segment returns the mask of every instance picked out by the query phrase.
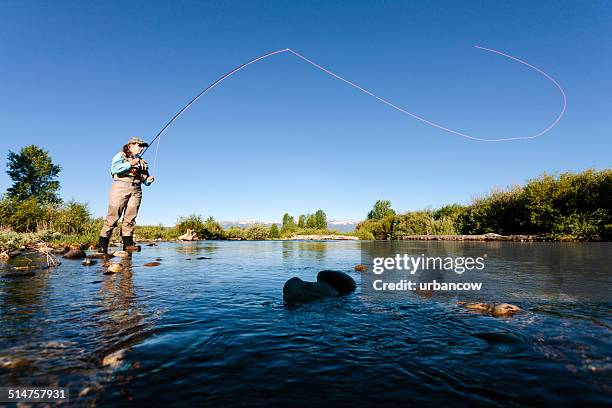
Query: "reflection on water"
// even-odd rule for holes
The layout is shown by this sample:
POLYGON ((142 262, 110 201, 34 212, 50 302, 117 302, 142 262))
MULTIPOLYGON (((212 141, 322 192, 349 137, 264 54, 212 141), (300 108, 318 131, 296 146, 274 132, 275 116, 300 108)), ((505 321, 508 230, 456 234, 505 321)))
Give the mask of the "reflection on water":
MULTIPOLYGON (((612 400, 611 380, 612 356, 610 301, 610 244, 492 243, 433 242, 383 243, 376 250, 356 242, 214 242, 203 241, 146 247, 130 259, 120 259, 124 271, 106 275, 101 263, 89 268, 76 261, 64 260, 62 265, 30 276, 10 274, 6 265, 0 263, 0 384, 70 386, 72 405, 126 406, 136 402, 155 405, 354 406, 422 404, 434 402, 458 405, 517 405, 570 404, 609 405, 612 400), (363 257, 392 251, 445 256, 464 256, 487 253, 487 269, 476 277, 487 284, 487 291, 479 294, 434 293, 430 294, 401 293, 386 297, 367 291, 368 277, 352 269, 363 257), (293 275, 312 282, 323 268, 341 270, 351 274, 359 284, 355 294, 290 308, 282 303, 282 285, 293 275), (476 314, 454 304, 465 296, 494 301, 513 301, 526 312, 502 319, 476 314), (142 266, 159 257, 160 267, 142 266)), ((456 279, 438 274, 436 279, 456 279)))
POLYGON ((298 262, 315 259, 319 261, 324 260, 328 246, 327 242, 313 241, 281 241, 283 259, 287 262, 298 262))
POLYGON ((97 298, 99 306, 96 322, 99 326, 99 336, 104 341, 100 352, 107 353, 111 350, 121 349, 139 340, 146 326, 145 317, 145 307, 139 300, 134 290, 133 279, 132 262, 130 258, 124 258, 121 263, 123 268, 122 273, 103 275, 97 298))

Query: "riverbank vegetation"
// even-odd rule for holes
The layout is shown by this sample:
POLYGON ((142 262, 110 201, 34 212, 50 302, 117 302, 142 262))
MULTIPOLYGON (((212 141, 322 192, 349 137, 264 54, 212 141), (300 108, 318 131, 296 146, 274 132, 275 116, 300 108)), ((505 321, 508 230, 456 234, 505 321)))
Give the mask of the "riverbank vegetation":
POLYGON ((579 173, 564 173, 556 175, 545 174, 527 181, 525 185, 495 190, 488 194, 474 199, 467 205, 452 204, 433 210, 412 211, 397 215, 388 201, 378 201, 366 220, 357 225, 355 234, 362 239, 392 240, 403 239, 411 235, 469 235, 491 233, 506 235, 534 235, 546 240, 564 241, 571 240, 608 241, 612 240, 612 169, 598 171, 592 169, 579 173))
MULTIPOLYGON (((413 235, 467 235, 491 233, 506 235, 534 235, 549 240, 574 240, 609 241, 612 237, 612 169, 598 171, 592 169, 579 173, 545 174, 530 180, 524 185, 495 191, 474 199, 468 205, 450 204, 434 210, 428 209, 399 213, 392 208, 390 201, 378 200, 365 220, 359 223, 354 232, 344 233, 327 229, 327 215, 320 209, 310 214, 292 215, 285 213, 280 224, 255 224, 245 227, 231 226, 225 229, 212 217, 205 218, 197 214, 181 217, 174 226, 136 226, 135 233, 136 240, 173 240, 192 229, 199 239, 262 240, 269 239, 286 239, 299 235, 353 235, 366 240, 401 240, 413 235)), ((86 204, 73 201, 62 201, 58 194, 60 185, 58 179, 61 168, 53 163, 47 151, 31 144, 17 153, 9 152, 7 166, 13 184, 0 200, 0 253, 7 253, 17 248, 43 241, 52 244, 96 244, 103 221, 101 217, 93 217, 86 204)), ((118 242, 120 228, 116 228, 112 240, 118 242)))

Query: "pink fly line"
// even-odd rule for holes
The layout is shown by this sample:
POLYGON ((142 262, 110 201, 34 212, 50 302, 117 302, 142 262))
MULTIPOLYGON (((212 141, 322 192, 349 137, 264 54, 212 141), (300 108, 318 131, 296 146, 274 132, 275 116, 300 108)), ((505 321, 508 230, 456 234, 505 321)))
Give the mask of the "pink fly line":
MULTIPOLYGON (((548 80, 553 83, 560 93, 562 97, 562 108, 556 117, 546 128, 535 134, 531 135, 491 139, 478 137, 456 130, 449 128, 425 118, 396 105, 388 100, 379 96, 374 93, 318 64, 299 53, 289 48, 279 50, 267 53, 239 66, 222 76, 202 91, 187 103, 158 133, 149 145, 159 138, 169 127, 178 118, 194 103, 201 97, 230 77, 245 68, 274 55, 288 52, 329 75, 374 98, 392 108, 404 114, 431 126, 446 132, 471 140, 485 142, 501 142, 505 141, 534 139, 540 137, 554 128, 565 114, 567 102, 565 92, 559 83, 547 73, 531 64, 514 56, 507 54, 497 50, 476 45, 475 48, 500 55, 514 61, 524 65, 544 76, 548 80)), ((159 147, 159 139, 155 155, 155 162, 156 164, 159 147)))

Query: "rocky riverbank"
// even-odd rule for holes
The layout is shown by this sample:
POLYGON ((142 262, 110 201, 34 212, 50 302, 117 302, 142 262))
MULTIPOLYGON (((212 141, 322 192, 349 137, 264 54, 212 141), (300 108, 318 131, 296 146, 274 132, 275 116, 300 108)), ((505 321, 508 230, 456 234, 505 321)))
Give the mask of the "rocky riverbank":
POLYGON ((503 241, 526 242, 544 241, 544 239, 535 235, 501 235, 493 233, 486 233, 488 234, 474 235, 412 235, 404 236, 402 240, 422 240, 445 241, 503 241))
POLYGON ((359 238, 355 236, 344 235, 322 234, 312 234, 310 235, 295 235, 291 237, 286 238, 282 238, 279 240, 359 240, 359 238))

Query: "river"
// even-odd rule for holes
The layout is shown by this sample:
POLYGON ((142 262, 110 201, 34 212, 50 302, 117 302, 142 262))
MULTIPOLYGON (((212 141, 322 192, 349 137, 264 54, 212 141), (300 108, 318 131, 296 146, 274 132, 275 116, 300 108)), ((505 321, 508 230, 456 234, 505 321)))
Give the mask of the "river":
POLYGON ((60 266, 27 274, 10 273, 10 263, 0 263, 0 386, 60 386, 70 388, 70 406, 128 406, 136 402, 153 406, 368 406, 433 405, 471 406, 612 405, 612 321, 610 297, 612 286, 612 243, 405 242, 400 244, 382 243, 383 252, 406 251, 416 254, 486 255, 486 269, 470 276, 481 280, 486 289, 479 293, 380 293, 371 289, 372 271, 356 272, 353 266, 371 261, 373 250, 361 242, 259 241, 202 241, 189 243, 162 243, 135 253, 122 272, 107 275, 102 265, 84 266, 77 260, 63 260, 60 266), (356 293, 297 306, 283 304, 282 284, 293 275, 312 282, 324 268, 348 272, 357 281, 356 293), (524 311, 505 319, 477 313, 456 304, 458 300, 511 302, 524 311), (160 266, 143 266, 159 258, 160 266), (109 355, 121 356, 107 362, 109 355))

